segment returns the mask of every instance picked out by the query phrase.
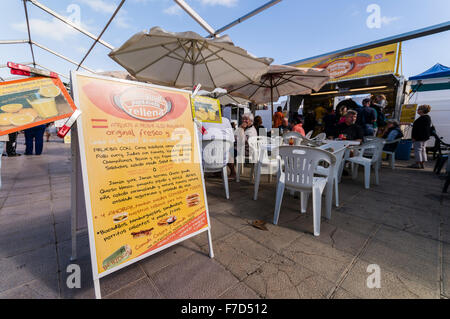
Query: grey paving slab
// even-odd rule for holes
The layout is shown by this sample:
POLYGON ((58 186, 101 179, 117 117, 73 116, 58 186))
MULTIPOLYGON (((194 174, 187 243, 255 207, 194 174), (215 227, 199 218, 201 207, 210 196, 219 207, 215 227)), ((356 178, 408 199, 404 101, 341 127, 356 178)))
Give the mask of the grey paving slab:
POLYGON ((252 273, 244 280, 245 284, 255 291, 264 298, 273 299, 287 298, 291 299, 306 298, 322 298, 326 297, 329 291, 334 287, 333 283, 322 276, 282 256, 276 255, 262 265, 252 273))
POLYGON ((439 242, 435 240, 430 239, 386 226, 383 226, 368 245, 366 250, 361 256, 361 260, 374 264, 378 264, 382 268, 390 271, 412 281, 416 282, 422 286, 427 287, 432 290, 438 288, 439 276, 439 242))
POLYGON ((53 282, 49 278, 45 281, 37 279, 22 285, 0 293, 0 299, 59 299, 59 288, 58 277, 55 273, 53 282))
MULTIPOLYGON (((232 228, 226 224, 219 221, 219 220, 214 217, 210 217, 210 222, 212 238, 213 242, 216 242, 234 233, 236 230, 232 228)), ((208 239, 207 234, 208 233, 204 232, 203 233, 198 235, 194 237, 192 237, 192 241, 198 245, 199 246, 203 246, 208 245, 208 239)))
POLYGON ((261 297, 254 291, 245 284, 243 282, 239 282, 239 283, 229 289, 219 296, 219 298, 224 299, 261 299, 261 297))
POLYGON ((182 262, 186 258, 191 255, 195 253, 206 253, 201 250, 194 242, 190 241, 185 241, 162 251, 148 257, 139 262, 142 268, 148 276, 150 276, 168 266, 182 262))
POLYGON ((444 243, 442 246, 442 281, 441 285, 442 289, 441 293, 448 298, 450 298, 450 244, 444 243))
POLYGON ((13 257, 5 258, 0 258, 0 272, 3 276, 0 276, 0 292, 3 292, 38 279, 45 283, 49 282, 49 286, 51 287, 57 273, 58 269, 56 258, 56 250, 54 245, 48 245, 48 246, 36 249, 30 252, 24 253, 13 257))
POLYGON ((145 277, 135 282, 130 283, 119 290, 112 293, 104 296, 105 299, 158 299, 162 298, 154 284, 153 284, 149 278, 145 277))
POLYGON ((216 298, 238 282, 239 281, 216 261, 211 259, 203 254, 195 253, 175 264, 169 266, 150 276, 150 277, 164 298, 181 298, 185 299, 196 298, 216 298))
POLYGON ((350 264, 354 257, 350 254, 332 247, 319 241, 313 236, 305 235, 295 241, 286 248, 281 251, 281 254, 291 260, 303 267, 316 272, 323 276, 331 282, 337 282, 341 275, 350 264))
MULTIPOLYGON (((77 259, 73 261, 70 260, 72 249, 72 244, 70 240, 58 243, 57 246, 59 268, 60 266, 59 278, 61 285, 61 298, 80 299, 88 299, 95 298, 90 255, 88 238, 85 234, 77 237, 77 259), (67 271, 70 264, 79 265, 81 277, 80 279, 81 287, 79 288, 69 288, 67 285, 68 276, 72 273, 67 271)), ((102 280, 100 280, 100 284, 102 284, 102 280)))
MULTIPOLYGON (((36 203, 42 201, 46 201, 47 203, 50 199, 51 194, 48 192, 35 193, 22 195, 15 196, 11 196, 13 192, 12 191, 5 202, 4 201, 3 207, 16 206, 21 204, 25 202, 32 203, 36 203)), ((16 194, 20 194, 17 190, 16 194)))
POLYGON ((260 244, 240 233, 236 233, 222 241, 218 243, 214 244, 215 259, 236 277, 242 280, 257 269, 259 267, 269 258, 275 254, 275 252, 260 244))
POLYGON ((0 233, 0 258, 12 257, 22 253, 31 251, 51 244, 55 244, 55 234, 53 225, 49 224, 39 225, 28 223, 26 224, 22 224, 18 227, 13 227, 0 233))
POLYGON ((358 297, 344 289, 345 288, 338 288, 334 295, 333 294, 333 299, 361 299, 361 297, 358 297))
POLYGON ((281 225, 277 226, 269 222, 265 224, 267 231, 256 228, 252 226, 249 226, 241 229, 240 232, 250 238, 259 243, 265 247, 276 252, 280 252, 284 248, 288 246, 303 234, 297 230, 289 227, 285 227, 281 225))
POLYGON ((436 285, 434 289, 421 285, 417 280, 410 280, 396 273, 391 271, 382 265, 380 265, 380 288, 368 288, 373 286, 369 284, 368 286, 367 282, 372 283, 372 277, 368 278, 373 274, 372 268, 369 268, 370 272, 368 270, 369 263, 361 260, 359 260, 350 271, 341 286, 343 289, 360 298, 375 299, 408 299, 413 298, 424 299, 439 298, 439 292, 436 285))

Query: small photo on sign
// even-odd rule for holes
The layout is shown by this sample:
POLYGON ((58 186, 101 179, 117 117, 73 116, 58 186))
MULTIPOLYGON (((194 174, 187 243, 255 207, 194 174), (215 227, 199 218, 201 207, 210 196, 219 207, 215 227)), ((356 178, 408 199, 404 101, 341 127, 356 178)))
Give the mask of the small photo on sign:
POLYGON ((76 108, 67 93, 63 85, 59 79, 44 78, 39 77, 0 83, 0 135, 3 135, 18 131, 35 126, 47 123, 70 116, 76 108))
POLYGON ((220 123, 223 121, 222 120, 219 100, 201 96, 196 96, 192 101, 193 114, 194 118, 198 120, 203 122, 220 123))

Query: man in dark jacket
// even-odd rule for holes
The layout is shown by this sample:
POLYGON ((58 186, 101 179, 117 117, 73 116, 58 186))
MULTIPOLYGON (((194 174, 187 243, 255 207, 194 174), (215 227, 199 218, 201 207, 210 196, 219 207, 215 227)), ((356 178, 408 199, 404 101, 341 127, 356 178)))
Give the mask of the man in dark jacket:
POLYGON ((359 113, 358 116, 360 119, 359 123, 363 129, 364 133, 364 136, 374 136, 374 125, 377 119, 377 115, 375 110, 374 109, 370 107, 370 99, 365 99, 361 102, 363 103, 363 107, 359 113))
MULTIPOLYGON (((356 124, 357 118, 357 112, 353 110, 349 110, 346 115, 345 122, 341 123, 336 126, 336 137, 342 136, 347 140, 353 140, 361 142, 363 139, 363 131, 360 126, 356 124)), ((333 139, 333 136, 329 137, 333 139)))

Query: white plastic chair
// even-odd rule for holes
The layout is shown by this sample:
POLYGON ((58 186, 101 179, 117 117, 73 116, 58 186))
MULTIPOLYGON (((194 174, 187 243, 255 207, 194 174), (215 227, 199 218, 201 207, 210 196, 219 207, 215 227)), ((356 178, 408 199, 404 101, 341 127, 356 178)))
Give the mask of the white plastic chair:
POLYGON ((384 140, 377 139, 366 143, 358 147, 352 149, 358 152, 356 156, 349 158, 346 160, 352 164, 352 178, 356 180, 358 173, 358 169, 357 165, 362 165, 364 168, 364 172, 365 188, 368 189, 370 188, 370 183, 371 167, 373 167, 375 172, 375 184, 379 186, 379 174, 380 162, 384 140))
MULTIPOLYGON (((334 154, 336 158, 335 166, 333 172, 333 181, 335 193, 335 206, 339 208, 339 190, 338 185, 340 181, 340 174, 342 174, 343 162, 345 152, 347 148, 345 143, 339 141, 335 141, 324 145, 319 148, 330 152, 334 154)), ((329 169, 322 166, 317 166, 316 173, 320 175, 329 176, 329 169)))
MULTIPOLYGON (((243 175, 246 161, 248 163, 254 164, 256 161, 256 155, 252 153, 252 150, 249 146, 249 153, 247 156, 245 153, 246 142, 246 138, 244 134, 240 136, 238 133, 237 138, 237 147, 236 166, 236 182, 240 182, 240 176, 243 175), (241 147, 241 149, 238 148, 241 147)), ((253 178, 254 170, 254 165, 252 165, 251 167, 251 171, 250 175, 252 179, 253 178)))
POLYGON ((303 137, 300 133, 292 131, 292 132, 285 133, 282 138, 283 138, 283 142, 285 145, 289 145, 290 138, 291 139, 293 139, 295 147, 301 145, 302 139, 303 141, 303 137))
POLYGON ((225 191, 226 199, 229 199, 229 191, 228 176, 227 167, 228 161, 232 147, 232 142, 225 140, 203 140, 202 143, 202 154, 203 168, 205 173, 209 173, 222 172, 223 180, 225 191))
POLYGON ((272 174, 277 173, 278 164, 277 157, 277 150, 281 143, 281 139, 279 137, 275 138, 271 138, 264 136, 259 136, 255 137, 250 137, 248 143, 253 152, 256 156, 257 162, 256 160, 254 172, 255 176, 254 195, 253 199, 257 200, 260 181, 261 173, 264 168, 269 176, 269 182, 271 182, 272 174), (270 157, 268 153, 270 149, 271 153, 270 157))
POLYGON ((325 187, 328 181, 328 177, 314 177, 317 166, 320 161, 326 161, 330 166, 329 171, 330 177, 334 174, 333 170, 336 159, 334 155, 326 151, 303 146, 281 146, 279 149, 279 156, 278 160, 279 166, 275 208, 274 213, 274 225, 278 223, 282 200, 285 188, 292 190, 301 192, 301 212, 306 213, 307 195, 312 193, 313 199, 313 213, 314 235, 320 236, 321 202, 321 198, 325 187), (282 163, 284 161, 284 172, 282 163))
POLYGON ((318 135, 311 139, 311 140, 316 141, 324 141, 326 138, 326 134, 322 132, 323 133, 319 133, 318 135))
MULTIPOLYGON (((383 153, 390 156, 390 163, 391 169, 395 170, 395 155, 396 149, 392 150, 394 151, 387 151, 383 150, 382 153, 383 155, 383 153)), ((401 138, 398 139, 390 141, 385 141, 384 145, 387 145, 397 143, 401 141, 401 138)))
POLYGON ((312 133, 313 135, 313 130, 312 130, 308 132, 305 136, 307 139, 311 139, 312 133))

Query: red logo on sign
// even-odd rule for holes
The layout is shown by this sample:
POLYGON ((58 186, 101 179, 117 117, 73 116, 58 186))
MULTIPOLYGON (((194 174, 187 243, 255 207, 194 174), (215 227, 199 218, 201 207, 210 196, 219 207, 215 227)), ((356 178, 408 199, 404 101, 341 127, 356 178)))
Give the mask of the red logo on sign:
POLYGON ((329 72, 331 78, 337 78, 342 76, 346 74, 352 70, 355 64, 351 62, 346 60, 338 60, 329 64, 326 68, 329 72))
POLYGON ((113 98, 114 104, 132 117, 140 120, 151 121, 160 119, 170 112, 172 107, 172 103, 154 90, 147 88, 134 87, 126 90, 119 95, 115 95, 113 98))

